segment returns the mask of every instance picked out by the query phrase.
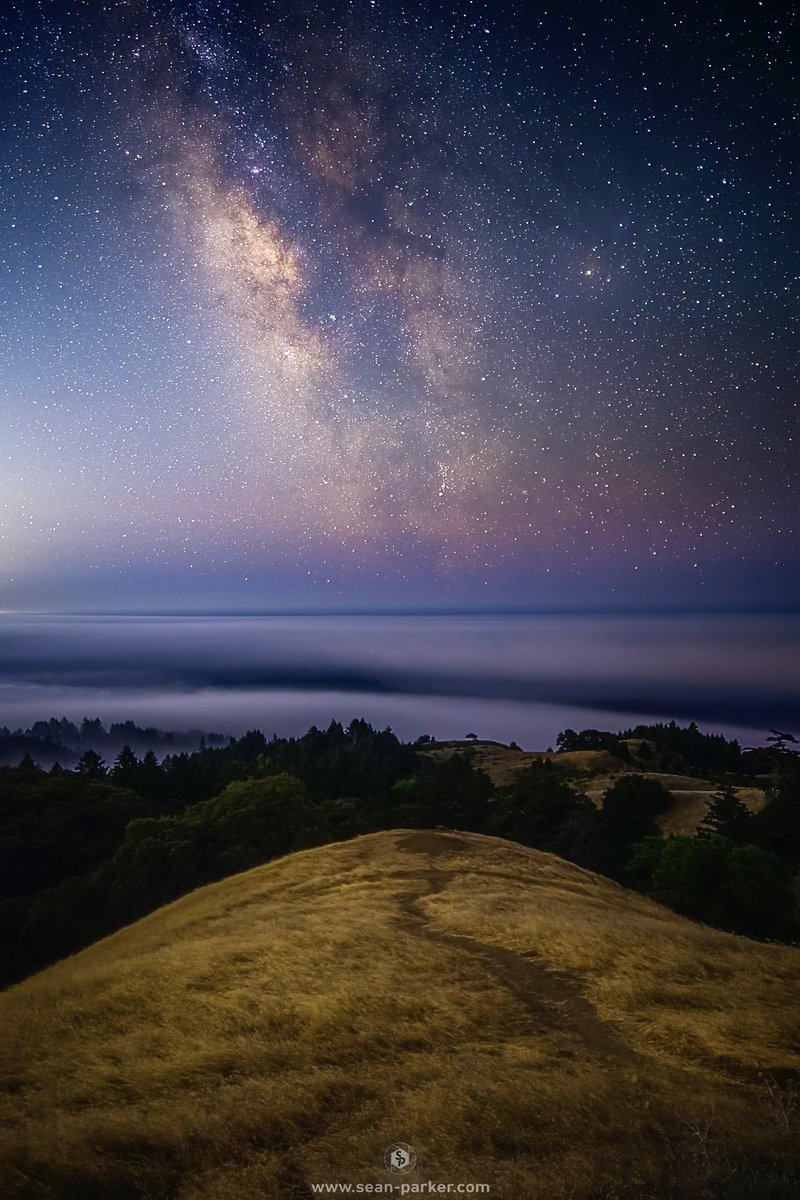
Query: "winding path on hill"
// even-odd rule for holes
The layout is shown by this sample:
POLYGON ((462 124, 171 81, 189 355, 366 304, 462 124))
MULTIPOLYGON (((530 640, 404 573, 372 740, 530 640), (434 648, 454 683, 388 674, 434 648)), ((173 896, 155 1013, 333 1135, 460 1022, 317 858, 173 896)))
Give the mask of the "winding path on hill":
POLYGON ((569 1038, 573 1048, 562 1048, 560 1056, 566 1058, 589 1056, 634 1066, 642 1058, 593 1007, 574 978, 544 965, 532 951, 518 953, 459 934, 450 933, 436 926, 422 906, 426 899, 445 890, 450 881, 462 873, 456 869, 450 870, 438 864, 448 855, 468 849, 468 845, 456 835, 443 832, 421 831, 410 833, 397 842, 399 848, 426 855, 432 865, 407 875, 417 886, 401 896, 398 924, 406 933, 429 940, 478 962, 520 1005, 527 1016, 532 1034, 552 1033, 569 1038))

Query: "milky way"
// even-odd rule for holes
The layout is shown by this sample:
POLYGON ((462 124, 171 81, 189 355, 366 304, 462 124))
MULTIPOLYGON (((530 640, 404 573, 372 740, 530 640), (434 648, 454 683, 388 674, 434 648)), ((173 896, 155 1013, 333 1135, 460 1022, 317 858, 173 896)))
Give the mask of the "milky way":
POLYGON ((563 8, 358 2, 338 5, 139 1, 88 5, 75 2, 8 6, 2 21, 3 104, 0 299, 3 314, 2 605, 7 608, 558 607, 786 607, 800 603, 797 442, 797 253, 790 20, 776 8, 684 5, 650 12, 631 4, 563 8))

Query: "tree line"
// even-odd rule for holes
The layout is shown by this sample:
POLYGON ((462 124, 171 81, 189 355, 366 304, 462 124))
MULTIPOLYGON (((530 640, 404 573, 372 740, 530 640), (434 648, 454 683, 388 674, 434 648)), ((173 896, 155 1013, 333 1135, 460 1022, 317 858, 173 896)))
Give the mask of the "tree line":
POLYGON ((183 750, 190 751, 206 745, 223 745, 228 741, 223 735, 195 730, 181 732, 167 731, 151 726, 143 727, 130 720, 111 723, 107 728, 100 719, 85 717, 78 723, 64 717, 37 721, 29 727, 12 729, 6 726, 0 726, 0 764, 15 764, 27 753, 38 763, 50 767, 56 763, 66 767, 74 766, 84 751, 91 750, 113 756, 125 745, 141 753, 154 749, 169 754, 183 750))

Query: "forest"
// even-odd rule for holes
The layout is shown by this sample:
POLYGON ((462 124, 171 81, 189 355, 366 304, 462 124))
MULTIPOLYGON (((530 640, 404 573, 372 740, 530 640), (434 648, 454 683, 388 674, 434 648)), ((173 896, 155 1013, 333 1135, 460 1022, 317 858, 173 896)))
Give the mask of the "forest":
POLYGON ((79 724, 64 717, 35 721, 30 727, 13 729, 0 725, 0 765, 14 765, 27 753, 40 765, 49 767, 57 763, 61 766, 73 767, 86 750, 91 749, 115 757, 125 746, 142 754, 152 750, 165 754, 194 750, 207 745, 223 745, 228 741, 223 735, 196 730, 178 732, 161 730, 151 726, 143 727, 130 720, 112 723, 107 727, 97 718, 84 718, 79 724))
POLYGON ((79 949, 197 887, 295 851, 385 829, 442 827, 490 834, 553 853, 646 894, 697 921, 757 939, 793 942, 800 937, 796 882, 800 865, 800 754, 793 735, 773 731, 765 747, 745 752, 736 742, 671 722, 621 731, 565 730, 558 736, 555 753, 536 757, 501 787, 475 764, 475 735, 443 756, 430 753, 439 744, 426 735, 411 745, 358 719, 294 737, 269 739, 257 730, 188 752, 141 755, 128 743, 108 763, 96 749, 85 749, 71 770, 57 763, 44 770, 28 751, 17 766, 0 767, 0 939, 4 949, 1 982, 5 986, 79 949), (664 836, 658 822, 674 801, 657 772, 679 772, 711 780, 716 788, 702 824, 693 835, 664 836), (597 804, 586 796, 587 775, 565 757, 580 750, 604 750, 617 761, 620 771, 597 804), (755 813, 740 800, 736 788, 755 783, 766 792, 766 803, 755 813))

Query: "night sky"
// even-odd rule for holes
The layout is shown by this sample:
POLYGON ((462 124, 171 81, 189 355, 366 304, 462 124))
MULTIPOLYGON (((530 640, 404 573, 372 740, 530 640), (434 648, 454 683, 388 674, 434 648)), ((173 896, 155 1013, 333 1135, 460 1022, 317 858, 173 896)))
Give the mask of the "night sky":
POLYGON ((0 605, 7 609, 282 610, 370 608, 774 608, 800 605, 797 341, 797 89, 787 8, 771 4, 434 5, 358 0, 348 4, 215 2, 25 3, 3 4, 1 39, 0 355, 2 399, 0 605))

